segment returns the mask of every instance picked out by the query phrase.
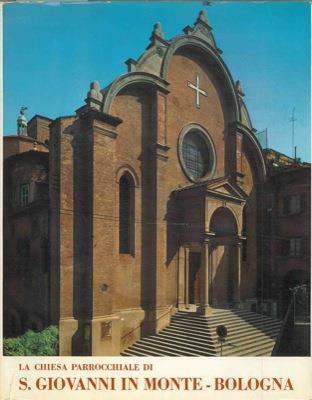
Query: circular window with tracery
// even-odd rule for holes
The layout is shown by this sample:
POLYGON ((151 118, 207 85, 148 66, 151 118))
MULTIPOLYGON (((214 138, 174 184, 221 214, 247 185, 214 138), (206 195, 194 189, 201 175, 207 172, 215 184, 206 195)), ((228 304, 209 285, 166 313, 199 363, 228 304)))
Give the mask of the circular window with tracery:
POLYGON ((195 181, 193 182, 204 180, 212 176, 215 165, 215 154, 212 142, 208 134, 204 131, 202 127, 192 125, 184 129, 181 133, 179 140, 179 158, 184 172, 190 180, 195 181))

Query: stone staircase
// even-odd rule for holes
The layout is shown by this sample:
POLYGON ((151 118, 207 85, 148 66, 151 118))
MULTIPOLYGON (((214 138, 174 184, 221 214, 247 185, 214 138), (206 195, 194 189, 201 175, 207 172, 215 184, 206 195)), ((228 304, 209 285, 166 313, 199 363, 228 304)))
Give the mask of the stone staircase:
POLYGON ((139 340, 121 354, 123 356, 219 356, 221 348, 216 331, 217 325, 224 325, 227 327, 228 335, 222 351, 222 356, 270 356, 281 328, 282 321, 248 311, 244 310, 232 310, 214 309, 212 315, 208 317, 201 316, 193 312, 188 312, 180 311, 171 317, 170 324, 156 335, 152 335, 139 340))

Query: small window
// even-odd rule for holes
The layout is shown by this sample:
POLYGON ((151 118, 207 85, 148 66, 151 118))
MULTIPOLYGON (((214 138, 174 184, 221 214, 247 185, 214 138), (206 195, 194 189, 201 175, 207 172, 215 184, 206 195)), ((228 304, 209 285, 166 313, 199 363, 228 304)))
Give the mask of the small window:
POLYGON ((281 243, 281 254, 282 256, 291 257, 301 257, 306 251, 305 252, 305 247, 306 247, 303 239, 301 238, 291 238, 289 239, 283 239, 281 243))
POLYGON ((22 184, 20 187, 20 203, 22 207, 24 207, 28 205, 30 200, 30 196, 29 184, 22 184))
POLYGON ((292 257, 297 257, 301 256, 302 253, 301 238, 291 238, 290 241, 289 252, 289 256, 292 257))

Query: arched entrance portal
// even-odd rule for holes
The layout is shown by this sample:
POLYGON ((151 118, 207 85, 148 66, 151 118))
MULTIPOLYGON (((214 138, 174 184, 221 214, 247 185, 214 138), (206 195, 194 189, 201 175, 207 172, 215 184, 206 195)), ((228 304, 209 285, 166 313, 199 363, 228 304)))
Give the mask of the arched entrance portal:
POLYGON ((175 198, 181 211, 181 217, 186 222, 179 232, 179 240, 180 244, 178 256, 178 278, 177 297, 179 310, 196 310, 203 315, 208 315, 212 314, 212 308, 230 308, 238 306, 240 302, 242 249, 243 238, 242 233, 242 225, 243 209, 246 203, 246 196, 237 185, 228 179, 223 179, 216 182, 193 186, 187 189, 177 190, 175 198))
POLYGON ((238 241, 238 229, 235 217, 231 211, 225 207, 219 207, 213 214, 210 221, 210 231, 213 236, 211 243, 211 253, 209 303, 212 307, 234 307, 240 300, 240 248, 241 244, 238 241))

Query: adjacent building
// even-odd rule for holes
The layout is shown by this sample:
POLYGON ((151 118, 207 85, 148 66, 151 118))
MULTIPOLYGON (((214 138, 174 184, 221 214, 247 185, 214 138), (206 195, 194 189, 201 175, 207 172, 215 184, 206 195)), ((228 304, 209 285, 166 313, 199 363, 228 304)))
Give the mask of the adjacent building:
POLYGON ((5 136, 3 145, 4 165, 3 173, 4 185, 4 233, 3 237, 4 261, 4 283, 3 287, 4 299, 4 336, 20 335, 27 329, 40 330, 50 322, 50 313, 49 309, 51 300, 49 290, 50 286, 49 225, 49 149, 48 144, 50 119, 38 115, 32 118, 28 124, 22 108, 18 121, 17 135, 5 136))
POLYGON ((262 232, 261 270, 263 271, 263 294, 266 299, 271 299, 270 307, 277 307, 276 311, 279 316, 283 316, 289 305, 291 297, 290 289, 297 285, 307 285, 308 293, 310 286, 310 272, 311 260, 310 256, 311 226, 311 166, 307 163, 303 163, 296 159, 291 158, 271 149, 266 149, 264 153, 268 164, 268 178, 263 188, 263 192, 261 197, 262 211, 260 216, 261 220, 262 232))

